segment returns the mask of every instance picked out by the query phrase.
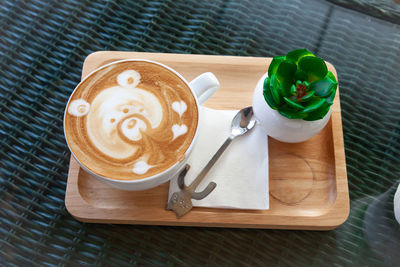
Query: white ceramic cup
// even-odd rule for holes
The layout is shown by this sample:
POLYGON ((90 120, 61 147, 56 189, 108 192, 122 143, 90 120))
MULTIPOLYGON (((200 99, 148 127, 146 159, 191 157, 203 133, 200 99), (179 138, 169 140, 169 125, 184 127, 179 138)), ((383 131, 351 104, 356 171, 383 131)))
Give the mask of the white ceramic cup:
MULTIPOLYGON (((199 105, 203 103, 217 91, 219 87, 219 82, 213 73, 207 72, 200 75, 190 82, 187 82, 185 78, 173 69, 161 63, 155 61, 142 59, 130 59, 126 60, 122 60, 113 62, 105 65, 95 70, 83 79, 80 84, 78 84, 74 91, 78 88, 83 81, 100 70, 110 65, 125 61, 143 61, 153 63, 163 67, 171 71, 185 82, 190 89, 196 101, 198 116, 197 129, 190 145, 186 151, 184 159, 175 163, 174 165, 163 171, 155 175, 140 179, 132 180, 123 180, 113 179, 110 177, 105 177, 95 173, 83 165, 73 152, 70 147, 67 140, 67 144, 72 154, 81 167, 85 171, 95 178, 115 188, 123 190, 136 191, 150 189, 168 181, 176 176, 180 169, 184 166, 197 138, 198 133, 200 112, 199 113, 200 107, 199 105)), ((65 130, 65 119, 67 112, 65 109, 64 118, 64 132, 65 130)), ((67 105, 71 101, 72 93, 67 105)))
POLYGON ((329 120, 331 113, 331 108, 329 111, 322 119, 313 121, 307 121, 300 119, 290 119, 283 116, 278 112, 270 107, 265 100, 263 94, 263 88, 264 80, 269 76, 266 72, 258 82, 254 91, 253 100, 253 111, 259 124, 267 134, 273 138, 283 142, 294 143, 306 141, 320 132, 325 126, 329 120))

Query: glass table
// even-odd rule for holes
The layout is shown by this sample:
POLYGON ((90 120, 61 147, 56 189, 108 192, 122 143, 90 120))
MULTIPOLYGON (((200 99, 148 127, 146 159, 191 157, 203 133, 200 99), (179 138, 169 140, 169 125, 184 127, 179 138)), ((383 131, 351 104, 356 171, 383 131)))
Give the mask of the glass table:
POLYGON ((400 227, 394 218, 393 197, 400 180, 400 80, 398 73, 400 66, 400 6, 393 1, 352 0, 258 1, 142 1, 39 1, 15 1, 0 2, 0 63, 1 67, 0 90, 0 132, 1 136, 0 203, 0 262, 10 266, 83 265, 242 265, 345 265, 394 266, 400 261, 400 227), (297 231, 92 224, 78 222, 66 211, 64 201, 70 153, 64 140, 62 125, 64 107, 70 94, 79 81, 84 58, 93 51, 105 50, 273 57, 297 48, 306 48, 333 64, 339 76, 344 137, 351 204, 350 216, 344 224, 332 231, 297 231))

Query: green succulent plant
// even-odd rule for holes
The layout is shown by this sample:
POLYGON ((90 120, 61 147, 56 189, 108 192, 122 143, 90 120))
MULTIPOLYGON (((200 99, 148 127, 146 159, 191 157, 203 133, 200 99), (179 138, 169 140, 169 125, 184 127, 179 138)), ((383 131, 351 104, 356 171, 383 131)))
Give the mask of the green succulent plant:
POLYGON ((268 70, 268 77, 265 79, 263 87, 263 94, 266 101, 271 108, 276 110, 282 115, 290 119, 301 119, 309 121, 322 119, 328 112, 330 107, 333 103, 337 88, 337 81, 334 75, 329 71, 323 59, 317 57, 306 49, 298 49, 290 52, 285 56, 277 56, 273 58, 268 70))

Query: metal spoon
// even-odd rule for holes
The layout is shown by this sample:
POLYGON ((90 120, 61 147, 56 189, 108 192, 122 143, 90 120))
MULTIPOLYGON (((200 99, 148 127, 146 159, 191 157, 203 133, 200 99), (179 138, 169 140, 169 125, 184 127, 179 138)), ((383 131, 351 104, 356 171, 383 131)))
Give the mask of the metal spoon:
POLYGON ((231 134, 226 140, 207 164, 200 173, 190 185, 186 186, 184 182, 184 178, 190 167, 188 163, 178 176, 178 185, 181 191, 173 193, 168 203, 168 209, 173 210, 179 219, 193 208, 191 198, 198 200, 202 199, 209 195, 216 187, 216 183, 210 182, 206 188, 201 192, 195 192, 196 188, 201 182, 209 171, 231 142, 235 138, 244 134, 253 128, 256 121, 253 115, 253 111, 252 107, 248 107, 239 111, 232 120, 231 129, 231 134))

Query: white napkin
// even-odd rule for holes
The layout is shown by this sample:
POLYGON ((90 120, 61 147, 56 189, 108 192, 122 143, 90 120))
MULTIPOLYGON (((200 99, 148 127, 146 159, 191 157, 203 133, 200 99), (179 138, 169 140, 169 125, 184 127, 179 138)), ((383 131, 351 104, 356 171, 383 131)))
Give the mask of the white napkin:
MULTIPOLYGON (((243 136, 235 138, 215 164, 195 191, 200 192, 207 186, 209 182, 214 181, 218 186, 205 198, 201 200, 196 200, 192 199, 193 206, 204 207, 241 209, 264 210, 269 209, 268 166, 268 137, 257 124, 254 129, 243 136)), ((238 111, 215 110, 203 107, 200 108, 200 125, 197 141, 187 162, 191 167, 185 177, 185 184, 188 185, 193 181, 230 134, 231 123, 234 116, 238 111)), ((179 191, 177 183, 177 178, 173 178, 170 183, 168 200, 174 192, 179 191)))

